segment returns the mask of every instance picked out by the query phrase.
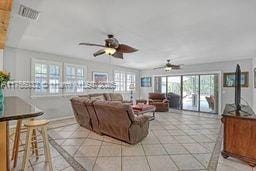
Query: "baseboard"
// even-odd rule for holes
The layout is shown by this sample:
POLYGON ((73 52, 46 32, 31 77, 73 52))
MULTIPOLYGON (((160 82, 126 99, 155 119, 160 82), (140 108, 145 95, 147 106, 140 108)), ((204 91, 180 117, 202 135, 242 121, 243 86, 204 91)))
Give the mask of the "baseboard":
POLYGON ((49 119, 50 122, 55 121, 59 121, 63 120, 70 119, 74 118, 74 116, 67 116, 65 117, 56 118, 52 119, 49 119))

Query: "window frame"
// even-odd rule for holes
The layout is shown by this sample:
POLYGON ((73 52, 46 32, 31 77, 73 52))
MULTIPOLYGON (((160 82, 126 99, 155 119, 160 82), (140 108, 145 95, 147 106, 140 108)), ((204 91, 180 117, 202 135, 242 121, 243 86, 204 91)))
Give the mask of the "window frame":
POLYGON ((134 72, 129 72, 118 70, 114 70, 113 77, 114 77, 114 81, 117 85, 117 82, 122 82, 120 81, 116 81, 116 77, 115 74, 118 73, 124 74, 124 80, 122 84, 124 84, 124 89, 123 91, 117 90, 115 88, 114 92, 127 93, 131 91, 128 86, 129 86, 128 83, 128 75, 133 75, 134 77, 134 85, 136 89, 136 73, 134 72))
MULTIPOLYGON (((55 65, 59 66, 59 83, 63 82, 62 81, 62 64, 61 62, 53 61, 43 60, 39 59, 35 59, 33 58, 31 62, 31 81, 34 81, 35 83, 36 75, 35 66, 37 63, 40 64, 45 64, 47 66, 47 70, 46 75, 47 73, 46 79, 49 87, 50 78, 50 76, 49 69, 50 65, 55 65)), ((58 96, 62 95, 62 90, 60 87, 58 93, 50 93, 50 88, 48 88, 46 92, 47 93, 36 93, 36 89, 31 89, 31 97, 36 97, 53 96, 58 96)))
MULTIPOLYGON (((76 68, 75 69, 75 79, 73 80, 78 81, 77 70, 78 68, 82 68, 83 70, 83 77, 82 77, 84 82, 86 82, 87 76, 87 66, 83 65, 79 65, 71 63, 64 63, 63 68, 64 66, 63 73, 63 81, 65 82, 69 81, 67 79, 67 68, 68 66, 76 68)), ((67 92, 65 88, 63 91, 63 94, 66 95, 72 95, 83 94, 87 92, 86 89, 82 89, 84 90, 81 92, 77 92, 77 87, 74 92, 67 92)))

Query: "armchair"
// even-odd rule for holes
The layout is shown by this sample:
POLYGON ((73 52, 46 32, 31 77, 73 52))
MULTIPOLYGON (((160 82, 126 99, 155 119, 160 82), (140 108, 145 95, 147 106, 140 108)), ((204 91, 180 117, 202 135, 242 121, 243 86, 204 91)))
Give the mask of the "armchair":
POLYGON ((168 112, 169 110, 169 101, 167 99, 165 94, 163 93, 149 93, 149 103, 150 105, 154 105, 156 108, 156 112, 168 112))

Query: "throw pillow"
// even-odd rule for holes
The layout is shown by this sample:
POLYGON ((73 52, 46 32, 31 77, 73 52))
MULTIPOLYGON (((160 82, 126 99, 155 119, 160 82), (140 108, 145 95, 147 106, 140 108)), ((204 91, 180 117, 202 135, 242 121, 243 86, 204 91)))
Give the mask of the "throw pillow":
POLYGON ((102 95, 98 95, 100 96, 93 96, 92 95, 91 100, 96 100, 105 101, 105 97, 102 95))

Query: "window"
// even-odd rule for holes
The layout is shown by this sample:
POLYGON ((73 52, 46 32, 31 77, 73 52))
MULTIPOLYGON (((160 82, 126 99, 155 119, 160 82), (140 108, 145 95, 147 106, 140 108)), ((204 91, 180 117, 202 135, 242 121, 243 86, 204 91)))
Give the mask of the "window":
POLYGON ((68 85, 65 90, 66 93, 79 93, 84 92, 85 80, 86 79, 85 75, 86 71, 86 67, 77 65, 69 64, 65 64, 65 81, 68 85))
POLYGON ((135 74, 133 73, 128 73, 121 71, 114 71, 114 80, 116 84, 116 88, 115 91, 121 92, 130 91, 129 86, 131 85, 129 84, 134 84, 135 87, 135 79, 136 81, 135 74))
POLYGON ((114 80, 116 84, 115 92, 116 91, 122 92, 125 91, 125 74, 124 72, 116 71, 114 73, 114 80))
POLYGON ((61 81, 61 63, 56 62, 52 62, 39 60, 33 60, 32 63, 32 80, 36 82, 39 86, 33 91, 33 95, 37 96, 44 95, 51 95, 60 94, 61 92, 61 90, 59 88, 59 84, 61 81))

